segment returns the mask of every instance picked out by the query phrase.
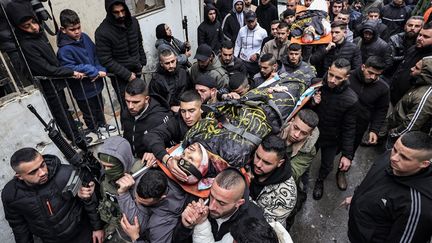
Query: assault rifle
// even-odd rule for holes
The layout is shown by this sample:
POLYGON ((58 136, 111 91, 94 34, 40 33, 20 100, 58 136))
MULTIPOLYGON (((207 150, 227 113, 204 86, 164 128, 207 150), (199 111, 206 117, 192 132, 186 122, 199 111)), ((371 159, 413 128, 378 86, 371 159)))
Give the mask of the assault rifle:
POLYGON ((75 197, 77 194, 81 186, 86 186, 92 181, 96 182, 96 186, 98 186, 99 182, 101 167, 99 163, 92 153, 85 148, 81 154, 74 150, 70 144, 66 141, 58 130, 54 126, 55 124, 53 120, 52 120, 47 124, 31 104, 27 106, 30 111, 36 116, 45 128, 48 133, 48 136, 63 154, 67 160, 75 169, 71 174, 68 182, 66 186, 62 191, 62 195, 66 197, 75 197))
MULTIPOLYGON (((188 33, 188 23, 187 16, 184 16, 183 20, 182 18, 182 27, 184 31, 185 35, 186 42, 190 45, 188 33)), ((186 65, 188 68, 192 67, 192 65, 188 59, 186 65)), ((188 47, 186 47, 186 51, 189 51, 190 50, 190 46, 188 47)))

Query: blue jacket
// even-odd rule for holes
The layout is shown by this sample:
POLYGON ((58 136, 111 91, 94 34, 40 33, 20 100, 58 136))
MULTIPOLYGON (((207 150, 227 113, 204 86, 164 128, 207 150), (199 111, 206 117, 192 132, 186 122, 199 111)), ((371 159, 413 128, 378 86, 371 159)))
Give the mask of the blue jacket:
POLYGON ((59 48, 57 55, 57 57, 61 65, 69 68, 75 71, 84 73, 88 77, 81 80, 72 79, 68 80, 69 85, 76 100, 83 100, 86 98, 92 98, 101 92, 103 88, 103 80, 100 78, 93 82, 90 81, 97 76, 99 71, 103 71, 106 72, 106 69, 100 65, 96 55, 95 45, 89 37, 84 33, 82 33, 80 40, 77 41, 72 39, 60 31, 57 37, 57 44, 59 48), (80 82, 83 84, 81 88, 80 82))

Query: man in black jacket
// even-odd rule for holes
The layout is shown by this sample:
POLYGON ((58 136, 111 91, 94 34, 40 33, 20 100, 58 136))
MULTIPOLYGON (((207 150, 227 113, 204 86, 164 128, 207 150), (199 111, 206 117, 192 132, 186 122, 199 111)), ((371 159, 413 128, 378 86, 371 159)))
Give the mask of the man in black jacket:
POLYGON ((34 243, 33 235, 41 238, 44 243, 55 243, 59 242, 72 243, 82 243, 95 242, 102 242, 104 236, 103 225, 97 212, 98 203, 95 195, 93 195, 94 183, 88 188, 81 187, 78 193, 79 198, 75 197, 70 198, 62 196, 62 191, 65 187, 73 170, 72 166, 62 164, 59 158, 53 155, 42 155, 32 148, 24 148, 15 152, 11 157, 10 162, 11 166, 16 173, 14 178, 6 184, 2 192, 2 200, 5 213, 5 217, 13 231, 16 243, 34 243))
POLYGON ((381 11, 382 15, 382 22, 387 25, 389 32, 389 36, 402 32, 405 24, 408 19, 411 15, 411 11, 412 9, 408 6, 406 6, 404 0, 393 0, 392 2, 384 6, 381 11))
POLYGON ((107 68, 108 72, 115 74, 117 76, 111 80, 123 110, 125 105, 124 100, 124 92, 127 82, 141 76, 142 67, 146 65, 147 61, 142 42, 142 36, 138 22, 136 18, 132 16, 124 0, 105 0, 105 7, 107 14, 105 18, 95 32, 95 41, 98 58, 103 66, 107 68))
POLYGON ((221 44, 223 40, 223 33, 222 29, 221 24, 217 18, 218 13, 216 8, 213 4, 209 4, 204 7, 204 21, 199 25, 197 30, 198 34, 198 45, 205 44, 209 45, 212 49, 214 53, 218 53, 220 50, 221 44))
POLYGON ((165 99, 158 95, 154 94, 149 94, 147 83, 143 80, 138 78, 129 82, 125 91, 125 101, 128 109, 123 110, 121 114, 121 120, 124 130, 123 136, 128 140, 131 145, 132 151, 135 157, 142 158, 143 154, 148 151, 145 149, 143 136, 159 125, 168 121, 171 117, 171 113, 165 99))
POLYGON ((260 219, 264 219, 262 210, 255 204, 249 201, 249 192, 245 178, 236 168, 228 168, 218 174, 215 179, 210 190, 209 205, 205 205, 202 199, 197 202, 194 201, 188 205, 182 214, 181 219, 174 232, 173 242, 183 242, 193 234, 194 239, 200 240, 196 242, 214 242, 219 241, 223 238, 227 242, 233 241, 229 232, 230 228, 238 223, 238 221, 247 217, 254 217, 260 219))
MULTIPOLYGON (((316 109, 319 119, 318 127, 320 131, 318 142, 321 152, 321 164, 313 192, 313 198, 317 200, 321 199, 323 192, 323 181, 333 169, 333 162, 336 155, 340 150, 342 154, 339 163, 337 178, 344 177, 344 173, 349 170, 354 154, 354 143, 356 122, 357 106, 358 98, 355 92, 349 86, 348 78, 351 67, 348 60, 341 58, 334 61, 328 70, 326 78, 323 79, 323 86, 321 90, 321 94, 314 97, 314 102, 319 103, 316 109)), ((342 187, 337 182, 339 189, 343 190, 347 189, 342 187)))
POLYGON ((244 14, 243 10, 244 8, 244 4, 243 0, 234 0, 233 3, 233 8, 224 18, 222 22, 222 27, 224 39, 227 40, 232 41, 230 42, 235 43, 239 31, 241 27, 243 27, 245 24, 244 14))
POLYGON ((362 140, 363 135, 369 126, 369 131, 367 137, 367 144, 377 144, 378 140, 378 134, 385 120, 390 100, 389 87, 387 83, 379 77, 385 69, 385 65, 381 57, 371 55, 361 67, 351 72, 349 79, 351 89, 358 95, 359 101, 359 112, 357 113, 356 126, 356 131, 354 143, 354 150, 355 152, 362 140))
POLYGON ((16 27, 15 32, 19 40, 20 44, 33 76, 44 76, 53 77, 52 79, 40 80, 40 86, 53 116, 57 124, 69 140, 80 146, 81 148, 85 147, 85 142, 82 138, 70 113, 64 90, 66 86, 65 79, 55 79, 55 77, 73 77, 80 80, 85 74, 76 72, 71 69, 61 66, 38 21, 33 11, 29 2, 16 2, 12 2, 7 5, 7 12, 12 24, 16 27))
POLYGON ((390 88, 391 94, 391 102, 394 107, 396 104, 411 87, 411 82, 410 69, 416 65, 416 63, 424 57, 432 55, 432 22, 424 25, 420 31, 418 36, 416 40, 416 45, 408 49, 407 53, 405 54, 405 58, 393 75, 391 84, 390 88))
POLYGON ((346 199, 342 204, 349 205, 348 236, 351 242, 355 243, 362 242, 428 242, 432 235, 431 227, 432 221, 432 191, 430 186, 432 182, 432 169, 431 165, 432 151, 432 138, 424 133, 417 131, 407 133, 397 140, 392 150, 387 152, 375 162, 362 182, 356 189, 353 196, 346 199))
POLYGON ((334 21, 331 25, 331 30, 332 40, 327 46, 323 45, 319 46, 312 55, 310 59, 310 63, 316 67, 317 71, 317 76, 321 78, 331 65, 332 62, 338 58, 344 58, 350 61, 351 68, 354 69, 361 66, 362 62, 360 50, 356 45, 346 40, 346 29, 347 27, 345 23, 338 21, 334 21))
POLYGON ((156 72, 152 75, 152 79, 149 85, 149 90, 150 94, 156 94, 162 97, 166 97, 166 99, 170 107, 173 112, 177 112, 179 108, 180 101, 179 99, 181 94, 188 89, 192 88, 192 85, 189 80, 189 76, 187 72, 182 68, 177 65, 177 58, 175 54, 170 50, 166 49, 159 53, 159 65, 156 72))
POLYGON ((255 12, 256 12, 259 25, 267 31, 267 35, 270 36, 271 34, 271 24, 273 20, 275 20, 279 19, 278 12, 277 8, 272 4, 270 0, 261 0, 260 4, 257 8, 255 12))
MULTIPOLYGON (((177 163, 172 163, 172 159, 166 150, 167 146, 165 145, 171 145, 179 144, 183 139, 189 128, 195 125, 201 118, 203 112, 201 108, 202 102, 201 97, 196 90, 187 90, 180 97, 180 108, 178 113, 166 123, 158 126, 148 133, 143 136, 144 145, 149 153, 146 153, 143 158, 149 162, 151 162, 154 157, 167 164, 169 169, 177 167, 177 163)), ((185 174, 179 170, 180 174, 185 174)))
POLYGON ((219 59, 222 66, 227 72, 227 73, 231 75, 232 73, 239 72, 246 74, 247 74, 247 70, 246 67, 243 62, 240 58, 234 56, 234 45, 231 41, 227 40, 226 40, 222 42, 221 50, 219 55, 219 59))

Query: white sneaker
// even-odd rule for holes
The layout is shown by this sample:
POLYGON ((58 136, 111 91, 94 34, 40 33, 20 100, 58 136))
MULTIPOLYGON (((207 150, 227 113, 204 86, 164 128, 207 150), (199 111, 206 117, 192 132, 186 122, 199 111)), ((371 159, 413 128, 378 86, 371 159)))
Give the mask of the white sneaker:
POLYGON ((114 132, 118 129, 115 126, 107 124, 103 125, 105 126, 101 126, 98 128, 100 132, 114 132))

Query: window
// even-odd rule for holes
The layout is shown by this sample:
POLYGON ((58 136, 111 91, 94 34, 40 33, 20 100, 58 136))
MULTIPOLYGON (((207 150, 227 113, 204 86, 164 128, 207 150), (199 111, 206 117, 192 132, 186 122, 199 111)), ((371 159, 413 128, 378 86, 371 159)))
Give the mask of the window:
POLYGON ((126 0, 127 5, 129 8, 131 12, 131 14, 135 16, 140 15, 154 11, 165 7, 165 0, 126 0))

